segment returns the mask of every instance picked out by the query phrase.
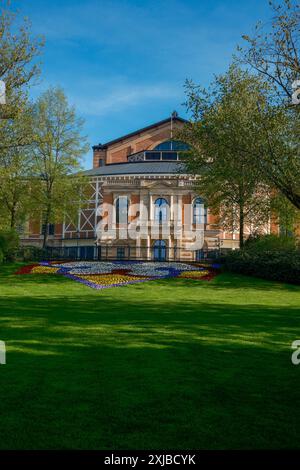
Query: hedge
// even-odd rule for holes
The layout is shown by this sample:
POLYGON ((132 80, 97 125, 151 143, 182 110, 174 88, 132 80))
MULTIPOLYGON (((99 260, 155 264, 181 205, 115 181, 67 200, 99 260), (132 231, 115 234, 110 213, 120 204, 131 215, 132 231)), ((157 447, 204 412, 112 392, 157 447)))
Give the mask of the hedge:
POLYGON ((225 269, 234 272, 259 277, 271 280, 286 282, 300 285, 300 250, 294 249, 295 250, 262 251, 256 252, 253 250, 241 249, 243 250, 236 250, 226 255, 224 261, 225 269))

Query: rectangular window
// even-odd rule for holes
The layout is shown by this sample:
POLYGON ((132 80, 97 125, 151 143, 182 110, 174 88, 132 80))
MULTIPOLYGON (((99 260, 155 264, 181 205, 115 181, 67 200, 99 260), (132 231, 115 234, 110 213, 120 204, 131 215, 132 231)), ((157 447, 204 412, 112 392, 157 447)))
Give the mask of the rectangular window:
POLYGON ((161 154, 160 152, 145 152, 145 159, 148 160, 160 160, 161 154))
POLYGON ((53 224, 49 224, 48 229, 48 234, 50 235, 54 235, 55 233, 55 225, 53 224))
POLYGON ((125 247, 117 247, 117 259, 120 260, 124 259, 125 257, 125 247))
MULTIPOLYGON (((55 231, 55 224, 48 224, 48 233, 46 234, 50 235, 54 235, 55 231)), ((44 235, 46 230, 46 224, 42 224, 41 230, 41 234, 44 235)))
POLYGON ((116 201, 116 224, 128 224, 128 217, 129 201, 127 196, 119 196, 116 201))
POLYGON ((177 152, 163 152, 162 155, 162 159, 165 160, 177 160, 177 152))

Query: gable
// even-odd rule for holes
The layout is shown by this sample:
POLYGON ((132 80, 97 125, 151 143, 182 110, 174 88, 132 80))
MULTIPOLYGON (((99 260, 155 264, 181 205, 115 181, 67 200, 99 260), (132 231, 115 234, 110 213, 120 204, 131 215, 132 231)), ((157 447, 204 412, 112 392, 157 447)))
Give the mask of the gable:
MULTIPOLYGON (((108 145, 106 153, 106 164, 126 162, 129 155, 145 150, 151 150, 163 141, 170 140, 172 135, 171 124, 171 120, 168 121, 151 128, 152 129, 146 129, 140 132, 125 138, 125 139, 108 145)), ((172 125, 173 130, 177 128, 182 127, 184 123, 176 120, 172 125)))

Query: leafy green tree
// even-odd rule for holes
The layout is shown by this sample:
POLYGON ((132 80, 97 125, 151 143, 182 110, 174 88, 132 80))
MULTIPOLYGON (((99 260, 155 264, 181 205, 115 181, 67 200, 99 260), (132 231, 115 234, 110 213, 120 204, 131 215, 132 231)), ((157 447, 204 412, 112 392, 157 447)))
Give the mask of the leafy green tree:
POLYGON ((246 150, 253 147, 252 137, 257 132, 256 128, 258 117, 257 99, 266 93, 264 82, 237 68, 232 66, 226 74, 216 78, 209 90, 202 89, 190 81, 186 82, 187 104, 188 111, 192 113, 192 120, 179 133, 179 137, 184 141, 190 144, 192 149, 185 162, 189 171, 200 176, 197 182, 197 189, 207 202, 214 212, 220 214, 223 226, 230 231, 239 230, 240 248, 244 243, 244 235, 246 226, 251 232, 261 230, 268 220, 270 213, 270 188, 261 180, 259 172, 252 163, 252 155, 246 150))
POLYGON ((290 203, 288 199, 283 196, 283 195, 279 193, 273 197, 272 202, 272 209, 273 213, 277 216, 280 227, 280 231, 283 236, 293 236, 297 235, 297 230, 300 226, 300 212, 295 206, 290 203))
POLYGON ((247 44, 238 48, 239 53, 238 58, 240 62, 249 66, 270 83, 279 100, 284 100, 286 104, 291 105, 293 91, 292 85, 295 80, 300 80, 300 7, 299 2, 288 0, 282 0, 280 3, 272 0, 269 3, 272 13, 271 25, 260 22, 255 26, 255 32, 253 36, 245 35, 243 37, 247 44))
POLYGON ((83 198, 84 184, 80 174, 74 174, 80 170, 81 157, 88 149, 86 138, 82 133, 83 127, 83 120, 77 117, 74 108, 70 106, 62 89, 58 88, 51 88, 40 96, 35 105, 33 114, 34 142, 32 150, 36 178, 34 184, 34 198, 41 215, 42 222, 46 228, 44 232, 43 247, 47 245, 48 232, 47 228, 50 223, 61 222, 66 215, 70 217, 78 211, 83 198))
POLYGON ((295 81, 300 79, 300 4, 289 0, 283 0, 279 2, 269 1, 272 12, 271 26, 260 23, 256 25, 254 37, 243 35, 247 46, 239 47, 238 62, 247 66, 260 77, 267 81, 269 85, 268 94, 268 106, 257 103, 261 113, 260 126, 261 131, 261 148, 251 149, 254 165, 259 167, 264 180, 277 187, 282 193, 296 208, 300 210, 300 106, 292 103, 293 90, 292 86, 295 81))
POLYGON ((14 229, 25 221, 26 216, 30 213, 30 209, 32 204, 31 196, 33 161, 30 149, 33 137, 32 126, 32 108, 27 102, 22 109, 19 108, 14 118, 5 120, 1 126, 0 133, 2 144, 0 148, 0 212, 2 220, 2 224, 14 229))
POLYGON ((30 29, 30 23, 25 18, 20 26, 18 16, 10 7, 10 2, 5 0, 0 0, 0 80, 4 82, 6 87, 7 102, 6 105, 0 105, 0 124, 1 119, 14 116, 19 107, 19 101, 25 89, 39 73, 39 65, 35 60, 42 50, 43 40, 40 38, 33 38, 30 29))
POLYGON ((19 246, 19 239, 18 235, 15 230, 12 229, 4 231, 0 230, 0 265, 3 260, 7 261, 11 261, 15 259, 16 252, 19 246))
POLYGON ((10 7, 10 1, 0 0, 0 80, 5 83, 6 93, 6 104, 0 104, 0 203, 1 225, 5 227, 9 226, 13 228, 25 218, 27 212, 30 192, 28 191, 31 161, 27 146, 32 142, 31 113, 27 95, 29 85, 39 73, 39 65, 36 60, 41 51, 43 41, 38 38, 33 38, 30 29, 30 23, 26 20, 20 22, 18 15, 10 7))

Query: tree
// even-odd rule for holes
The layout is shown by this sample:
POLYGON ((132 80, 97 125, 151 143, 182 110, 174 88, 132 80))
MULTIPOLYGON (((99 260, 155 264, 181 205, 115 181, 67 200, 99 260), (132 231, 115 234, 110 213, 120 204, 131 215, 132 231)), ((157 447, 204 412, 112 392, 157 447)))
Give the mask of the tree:
POLYGON ((258 115, 257 126, 261 131, 256 135, 257 141, 253 143, 252 147, 248 147, 248 151, 252 156, 252 167, 257 167, 260 171, 260 177, 276 188, 299 210, 300 205, 300 134, 299 123, 294 120, 291 112, 287 109, 281 106, 273 106, 266 102, 262 104, 258 102, 258 107, 259 111, 258 115))
POLYGON ((253 131, 256 127, 258 111, 257 106, 257 99, 265 94, 265 86, 262 81, 237 68, 232 66, 225 75, 217 77, 209 90, 204 90, 190 81, 186 82, 187 104, 188 111, 192 113, 192 120, 178 133, 181 139, 191 145, 191 151, 185 161, 188 171, 199 175, 197 182, 197 189, 204 198, 213 211, 220 214, 223 226, 231 231, 239 230, 240 248, 244 243, 244 235, 246 226, 252 231, 262 229, 268 220, 270 213, 270 188, 261 179, 259 173, 252 164, 250 154, 244 148, 252 148, 253 131))
POLYGON ((48 229, 49 223, 63 220, 65 216, 78 211, 83 195, 82 191, 84 187, 81 176, 73 174, 80 169, 80 161, 82 156, 88 149, 86 137, 82 135, 83 121, 77 117, 74 108, 69 106, 67 99, 62 89, 58 88, 51 88, 41 95, 34 107, 33 119, 34 135, 34 142, 32 149, 35 170, 34 197, 41 214, 42 221, 45 227, 44 233, 43 246, 47 246, 48 229))
POLYGON ((0 81, 5 83, 6 97, 5 104, 0 104, 0 202, 1 226, 15 228, 18 224, 23 222, 29 210, 30 202, 30 182, 31 158, 28 150, 32 140, 31 113, 27 95, 29 85, 39 73, 39 66, 36 60, 41 51, 43 41, 38 38, 32 38, 30 30, 30 23, 26 20, 20 23, 18 15, 10 9, 10 1, 0 0, 0 81))
POLYGON ((279 193, 273 197, 272 202, 272 209, 275 215, 277 216, 280 227, 280 231, 285 237, 295 235, 300 235, 297 232, 297 228, 300 224, 300 211, 295 208, 284 196, 279 193))
POLYGON ((39 68, 38 64, 34 62, 37 56, 40 54, 43 42, 40 38, 32 38, 30 31, 30 24, 28 20, 24 20, 20 27, 17 24, 17 14, 9 9, 10 2, 5 0, 0 0, 0 80, 4 82, 6 87, 7 101, 7 105, 0 105, 0 124, 1 119, 14 116, 16 111, 19 107, 20 94, 24 93, 24 89, 39 72, 39 68))
POLYGON ((300 79, 300 5, 289 0, 284 0, 280 3, 269 1, 273 14, 271 28, 260 23, 256 27, 254 38, 244 34, 243 38, 247 41, 247 46, 238 48, 239 54, 237 59, 239 63, 244 64, 269 83, 268 96, 268 106, 258 104, 261 116, 260 122, 261 136, 261 147, 252 153, 254 165, 260 169, 262 177, 268 182, 276 187, 296 208, 300 209, 300 125, 299 121, 300 115, 300 106, 292 103, 293 90, 292 85, 295 81, 300 79))
POLYGON ((300 4, 290 0, 284 0, 279 3, 272 0, 269 3, 273 14, 271 28, 267 25, 262 24, 261 22, 256 25, 254 36, 244 35, 243 38, 247 43, 247 47, 238 47, 239 55, 239 61, 249 66, 272 84, 272 88, 277 94, 277 98, 282 99, 290 106, 293 92, 292 87, 293 82, 300 79, 300 4))
POLYGON ((14 118, 5 120, 0 130, 1 141, 3 145, 0 148, 0 213, 3 221, 1 225, 7 225, 11 228, 15 229, 17 225, 23 223, 30 211, 31 203, 31 194, 33 162, 30 150, 30 145, 33 137, 32 128, 32 108, 28 103, 24 103, 24 107, 18 111, 14 118))

